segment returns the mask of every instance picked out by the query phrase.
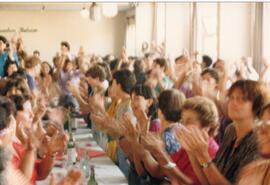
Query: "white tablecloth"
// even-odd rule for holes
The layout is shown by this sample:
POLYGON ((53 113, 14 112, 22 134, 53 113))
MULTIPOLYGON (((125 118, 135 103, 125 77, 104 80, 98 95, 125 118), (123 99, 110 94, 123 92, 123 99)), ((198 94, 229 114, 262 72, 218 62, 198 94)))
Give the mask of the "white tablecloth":
MULTIPOLYGON (((95 171, 96 179, 99 185, 126 185, 128 184, 126 179, 124 175, 117 166, 113 163, 111 159, 105 155, 105 156, 98 157, 90 159, 90 165, 94 165, 95 167, 95 171)), ((87 143, 91 144, 90 148, 96 150, 102 150, 93 139, 92 135, 90 130, 84 127, 85 128, 78 128, 74 136, 75 138, 76 144, 83 145, 87 143)), ((67 173, 67 169, 63 168, 55 167, 52 169, 52 173, 55 173, 56 175, 63 176, 67 173)), ((37 185, 48 185, 49 183, 49 176, 48 178, 42 181, 37 181, 37 185)), ((58 162, 57 160, 56 163, 58 162)))

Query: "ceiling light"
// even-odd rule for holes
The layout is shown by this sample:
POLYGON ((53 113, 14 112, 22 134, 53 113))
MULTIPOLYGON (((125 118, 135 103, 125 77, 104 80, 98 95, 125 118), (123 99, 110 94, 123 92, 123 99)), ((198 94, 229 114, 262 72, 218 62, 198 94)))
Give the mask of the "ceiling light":
POLYGON ((102 12, 105 17, 111 18, 117 15, 118 12, 118 8, 116 3, 102 3, 102 12))

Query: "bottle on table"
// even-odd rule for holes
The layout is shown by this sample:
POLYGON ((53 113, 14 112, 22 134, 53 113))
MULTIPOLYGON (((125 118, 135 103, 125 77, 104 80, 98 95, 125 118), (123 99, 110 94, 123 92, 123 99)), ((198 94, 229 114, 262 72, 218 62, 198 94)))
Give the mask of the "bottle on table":
POLYGON ((70 114, 70 125, 71 131, 76 132, 77 128, 77 124, 76 117, 77 117, 76 113, 72 112, 70 114))
POLYGON ((68 144, 67 152, 68 158, 68 163, 74 165, 76 164, 77 154, 75 144, 75 140, 73 136, 72 132, 69 133, 70 136, 68 144))
POLYGON ((84 173, 86 179, 88 179, 90 175, 90 159, 88 154, 87 151, 84 151, 83 154, 83 156, 80 161, 80 169, 82 169, 84 173))
POLYGON ((88 182, 88 185, 98 185, 98 184, 95 178, 95 171, 94 166, 91 166, 91 174, 90 178, 88 182))

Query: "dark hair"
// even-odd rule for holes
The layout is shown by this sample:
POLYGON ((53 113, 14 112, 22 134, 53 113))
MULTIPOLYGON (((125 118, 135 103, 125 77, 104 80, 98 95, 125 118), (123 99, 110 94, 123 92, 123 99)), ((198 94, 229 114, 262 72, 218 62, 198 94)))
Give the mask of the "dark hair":
POLYGON ((120 69, 128 69, 129 67, 129 63, 125 62, 121 64, 120 69))
POLYGON ((110 61, 110 67, 111 71, 114 71, 118 65, 120 61, 118 60, 120 59, 115 58, 117 59, 113 59, 115 60, 110 61))
POLYGON ((1 41, 5 44, 7 44, 7 40, 4 36, 0 35, 0 41, 1 41))
POLYGON ((212 62, 211 56, 210 58, 208 55, 203 55, 202 60, 202 61, 205 65, 205 67, 207 67, 211 66, 212 62))
POLYGON ((32 52, 34 53, 32 54, 36 54, 40 55, 40 52, 37 50, 36 50, 32 52))
POLYGON ((7 72, 10 65, 16 65, 18 69, 18 66, 16 62, 16 61, 11 60, 10 61, 9 56, 4 66, 4 76, 8 76, 8 73, 7 72))
POLYGON ((40 59, 34 56, 32 56, 28 58, 27 59, 25 62, 25 68, 31 69, 32 68, 41 63, 40 59))
POLYGON ((18 68, 18 70, 12 74, 9 78, 11 79, 22 78, 27 79, 27 74, 25 70, 26 69, 20 68, 18 68))
POLYGON ((235 89, 239 89, 242 93, 246 101, 251 101, 252 103, 252 111, 254 116, 259 116, 265 101, 266 101, 266 95, 264 91, 263 90, 263 85, 260 83, 256 81, 250 80, 239 80, 234 83, 233 83, 228 92, 228 96, 230 97, 235 90, 235 89))
POLYGON ((30 101, 31 101, 31 97, 27 95, 12 95, 11 97, 10 95, 10 99, 14 102, 16 109, 16 113, 17 111, 21 111, 23 110, 23 106, 25 102, 30 101))
POLYGON ((159 95, 158 100, 158 108, 160 109, 164 116, 166 120, 173 122, 178 122, 181 118, 182 107, 184 103, 185 99, 185 97, 183 93, 175 89, 171 89, 169 90, 165 90, 159 95))
POLYGON ((116 71, 113 75, 113 79, 115 79, 118 84, 120 84, 121 87, 123 91, 129 94, 130 94, 130 93, 132 89, 135 85, 136 84, 136 80, 135 76, 132 72, 127 69, 123 69, 123 70, 116 71))
POLYGON ((225 61, 221 59, 217 59, 217 61, 213 64, 213 68, 216 68, 216 65, 221 62, 223 62, 225 61))
POLYGON ((6 95, 8 91, 9 91, 13 88, 15 88, 13 87, 17 88, 18 84, 16 80, 14 79, 10 80, 8 80, 5 86, 4 94, 6 95))
POLYGON ((79 107, 78 103, 74 97, 70 95, 61 95, 59 98, 58 106, 62 106, 67 109, 71 109, 71 112, 75 112, 79 113, 80 111, 79 112, 79 107))
POLYGON ((157 113, 158 103, 157 105, 157 100, 155 92, 153 88, 147 85, 144 85, 140 84, 138 85, 137 85, 132 89, 131 94, 133 94, 133 93, 137 96, 141 96, 145 98, 146 99, 152 99, 153 103, 151 105, 148 110, 148 116, 151 116, 152 121, 158 117, 157 113))
POLYGON ((15 108, 14 104, 13 103, 9 98, 2 96, 0 96, 0 130, 1 130, 8 127, 9 125, 9 117, 14 114, 15 108))
POLYGON ((146 77, 146 75, 143 68, 143 61, 141 60, 136 60, 134 64, 134 73, 136 78, 137 84, 144 84, 146 77))
POLYGON ((144 58, 148 58, 153 57, 154 54, 152 53, 145 53, 144 58))
POLYGON ((97 78, 102 82, 106 79, 106 75, 104 69, 99 65, 95 65, 90 68, 88 70, 85 75, 87 77, 97 78))
POLYGON ((63 69, 61 69, 65 72, 67 72, 67 68, 66 70, 68 64, 70 63, 73 64, 73 62, 68 58, 66 58, 64 62, 63 69))
MULTIPOLYGON (((41 65, 46 64, 48 65, 50 70, 49 73, 52 77, 53 73, 53 67, 46 61, 45 61, 41 63, 41 65)), ((44 75, 41 69, 40 74, 40 75, 42 78, 45 77, 45 73, 44 75)))
POLYGON ((158 65, 162 68, 165 68, 166 70, 167 66, 167 62, 165 58, 158 58, 154 60, 154 63, 158 65))
POLYGON ((27 60, 28 54, 23 50, 18 50, 17 48, 17 53, 19 61, 22 62, 22 60, 25 61, 27 60))
POLYGON ((204 74, 209 74, 214 80, 215 78, 216 83, 220 82, 219 81, 219 77, 218 73, 215 69, 209 68, 207 68, 203 70, 201 74, 201 76, 206 75, 204 74))
POLYGON ((70 50, 70 44, 66 41, 62 41, 60 45, 63 46, 65 46, 68 50, 69 52, 70 50))
POLYGON ((143 61, 141 60, 136 60, 134 63, 133 68, 134 66, 134 73, 137 74, 135 73, 140 73, 144 71, 143 68, 144 70, 143 65, 143 61))

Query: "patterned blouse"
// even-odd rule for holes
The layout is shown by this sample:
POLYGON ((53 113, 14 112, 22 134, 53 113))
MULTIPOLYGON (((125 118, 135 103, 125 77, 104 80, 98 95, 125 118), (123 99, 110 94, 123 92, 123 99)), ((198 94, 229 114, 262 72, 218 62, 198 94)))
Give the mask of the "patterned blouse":
POLYGON ((177 140, 174 135, 174 128, 176 125, 174 124, 168 128, 164 130, 163 137, 165 144, 165 148, 168 154, 173 154, 179 151, 180 149, 180 144, 177 140))

